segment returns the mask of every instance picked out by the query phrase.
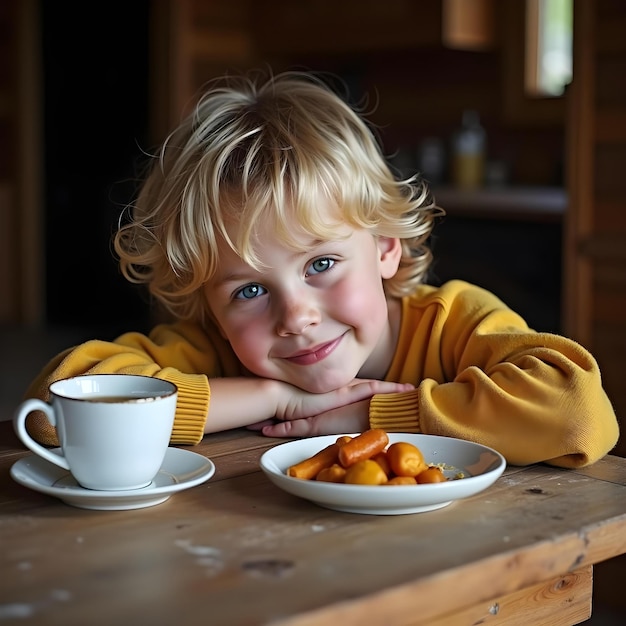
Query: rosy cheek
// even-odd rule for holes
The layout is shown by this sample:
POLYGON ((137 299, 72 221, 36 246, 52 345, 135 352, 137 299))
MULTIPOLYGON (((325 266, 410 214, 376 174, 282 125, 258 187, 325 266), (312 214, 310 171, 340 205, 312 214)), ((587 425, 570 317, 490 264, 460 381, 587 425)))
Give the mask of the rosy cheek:
POLYGON ((346 282, 338 286, 337 290, 333 290, 331 301, 335 303, 338 311, 341 311, 346 319, 343 321, 357 320, 362 324, 367 322, 369 318, 378 317, 381 310, 381 305, 384 309, 385 303, 384 294, 381 288, 373 287, 371 281, 346 282))
POLYGON ((258 346, 257 342, 250 340, 246 340, 246 336, 238 335, 231 342, 231 346, 240 362, 248 369, 255 372, 257 368, 258 356, 255 350, 258 346))
POLYGON ((246 323, 234 325, 230 327, 228 333, 231 343, 240 344, 244 344, 248 343, 249 338, 258 334, 257 324, 253 322, 250 323, 246 323))
POLYGON ((268 332, 266 325, 262 324, 257 320, 248 320, 248 322, 230 326, 227 332, 229 340, 233 349, 245 365, 249 365, 250 359, 255 359, 258 354, 266 352, 266 347, 268 332))

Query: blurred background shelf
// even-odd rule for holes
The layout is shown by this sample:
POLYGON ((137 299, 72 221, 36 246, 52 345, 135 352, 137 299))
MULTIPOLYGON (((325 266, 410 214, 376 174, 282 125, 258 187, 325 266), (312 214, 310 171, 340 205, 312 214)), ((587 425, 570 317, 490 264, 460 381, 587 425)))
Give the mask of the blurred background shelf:
POLYGON ((549 186, 519 186, 487 187, 469 190, 460 189, 452 186, 433 186, 432 190, 437 204, 444 208, 449 215, 485 219, 508 219, 522 221, 552 222, 563 223, 567 208, 567 192, 563 187, 549 186))

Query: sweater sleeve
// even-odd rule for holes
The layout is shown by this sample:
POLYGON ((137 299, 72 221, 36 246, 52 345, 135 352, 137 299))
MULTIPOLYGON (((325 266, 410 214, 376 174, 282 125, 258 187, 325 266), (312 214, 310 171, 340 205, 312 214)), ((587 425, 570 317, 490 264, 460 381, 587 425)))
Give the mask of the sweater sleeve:
MULTIPOLYGON (((26 393, 26 397, 37 397, 47 401, 49 397, 49 385, 56 380, 78 375, 101 373, 135 374, 161 378, 176 384, 178 391, 176 415, 171 437, 171 444, 196 444, 202 439, 210 405, 209 377, 232 375, 238 373, 236 361, 225 344, 221 346, 219 338, 191 324, 158 325, 148 336, 138 333, 127 333, 111 342, 92 340, 67 350, 53 358, 33 381, 26 393)), ((56 431, 42 412, 33 412, 28 416, 27 427, 31 436, 44 445, 59 445, 56 431)))
POLYGON ((528 328, 524 321, 491 293, 459 281, 453 281, 438 289, 426 289, 404 308, 398 354, 387 378, 414 383, 416 390, 408 393, 375 396, 370 405, 370 426, 448 436, 475 441, 499 450, 511 464, 520 465, 542 462, 564 467, 580 467, 597 461, 614 447, 619 435, 618 423, 612 406, 603 388, 598 364, 587 350, 572 340, 553 334, 536 332, 528 328))

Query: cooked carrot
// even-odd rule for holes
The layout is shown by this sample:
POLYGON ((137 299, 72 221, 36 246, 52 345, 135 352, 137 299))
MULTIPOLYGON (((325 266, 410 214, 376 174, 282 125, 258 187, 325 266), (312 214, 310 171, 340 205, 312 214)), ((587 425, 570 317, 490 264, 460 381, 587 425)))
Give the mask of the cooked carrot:
POLYGON ((287 473, 290 476, 307 480, 314 479, 321 470, 329 467, 338 461, 338 455, 339 449, 353 439, 348 436, 342 436, 337 439, 335 443, 331 444, 314 455, 288 468, 287 473))
POLYGON ((421 472, 416 476, 416 481, 420 484, 433 483, 446 482, 447 479, 442 470, 438 467, 432 466, 421 472))
POLYGON ((384 484, 389 486, 398 485, 416 485, 417 483, 416 478, 411 476, 395 476, 391 478, 384 484))
POLYGON ((399 476, 416 476, 428 468, 420 449, 408 442, 395 442, 388 447, 387 452, 387 460, 392 471, 399 476))
POLYGON ((387 483, 387 476, 379 464, 370 459, 366 459, 357 462, 346 469, 344 481, 347 484, 378 485, 387 483))
POLYGON ((387 433, 381 429, 370 429, 355 437, 340 448, 338 457, 340 464, 347 468, 359 461, 369 459, 385 449, 389 441, 387 433))
POLYGON ((293 477, 307 480, 311 480, 323 469, 328 467, 337 462, 340 446, 336 442, 331 444, 314 455, 288 468, 287 474, 293 477))
POLYGON ((392 472, 387 458, 386 451, 382 451, 371 458, 379 464, 388 477, 392 477, 392 472))
POLYGON ((346 474, 346 469, 337 463, 335 463, 329 467, 324 468, 316 475, 315 479, 318 481, 339 483, 343 482, 346 474))

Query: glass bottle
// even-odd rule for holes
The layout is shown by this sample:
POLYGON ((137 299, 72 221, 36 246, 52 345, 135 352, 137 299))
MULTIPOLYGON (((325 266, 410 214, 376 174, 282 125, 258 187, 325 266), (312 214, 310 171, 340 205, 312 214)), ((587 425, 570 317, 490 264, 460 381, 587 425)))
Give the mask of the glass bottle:
POLYGON ((477 188, 483 186, 486 150, 486 134, 484 129, 481 125, 478 112, 473 110, 464 110, 462 117, 462 127, 454 134, 452 145, 452 181, 454 185, 466 189, 477 188))

